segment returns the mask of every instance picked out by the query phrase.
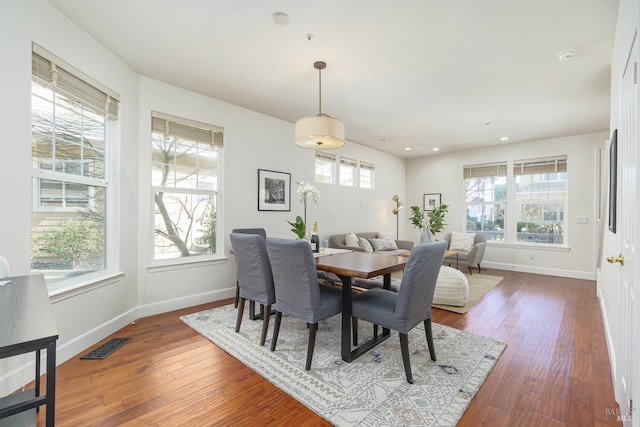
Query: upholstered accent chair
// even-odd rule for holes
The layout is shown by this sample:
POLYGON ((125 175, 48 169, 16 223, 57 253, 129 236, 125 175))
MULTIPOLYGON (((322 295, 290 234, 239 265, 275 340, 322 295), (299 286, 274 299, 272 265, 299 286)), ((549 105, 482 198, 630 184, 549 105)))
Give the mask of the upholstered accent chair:
POLYGON ((271 351, 275 351, 283 313, 307 322, 309 331, 307 353, 305 368, 308 371, 311 367, 318 322, 338 314, 342 311, 342 302, 341 289, 318 284, 317 272, 311 248, 307 241, 275 238, 267 238, 267 244, 274 280, 276 299, 276 316, 273 336, 271 344, 271 351))
POLYGON ((260 311, 263 323, 260 345, 264 345, 268 329, 271 312, 271 307, 275 302, 275 290, 269 257, 265 238, 258 234, 231 233, 230 238, 236 260, 237 272, 237 280, 239 291, 239 304, 235 332, 240 331, 246 299, 260 304, 260 311))
POLYGON ((472 274, 472 267, 477 266, 479 274, 481 271, 481 263, 485 254, 486 242, 486 235, 479 233, 460 233, 453 232, 444 234, 443 238, 448 244, 447 250, 458 250, 459 254, 457 259, 459 266, 464 266, 468 268, 469 274, 472 274), (472 244, 465 246, 455 246, 456 236, 464 238, 472 239, 472 244))
MULTIPOLYGON (((398 292, 377 288, 372 289, 352 297, 352 317, 374 323, 374 337, 380 326, 398 331, 402 356, 407 382, 412 384, 413 380, 410 362, 408 339, 408 332, 420 323, 424 324, 429 351, 432 361, 436 360, 431 323, 431 308, 437 280, 447 244, 443 241, 421 244, 414 248, 408 260, 398 292)), ((357 327, 356 321, 353 327, 357 327)))

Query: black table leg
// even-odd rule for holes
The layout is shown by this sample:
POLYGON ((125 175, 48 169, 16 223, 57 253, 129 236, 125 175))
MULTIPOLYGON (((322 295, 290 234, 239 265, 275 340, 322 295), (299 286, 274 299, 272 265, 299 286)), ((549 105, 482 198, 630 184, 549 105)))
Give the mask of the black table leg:
MULTIPOLYGON (((351 320, 352 316, 351 303, 351 290, 352 278, 348 276, 344 276, 338 275, 343 283, 342 296, 342 320, 341 343, 341 352, 342 360, 346 362, 351 362, 381 342, 387 339, 390 335, 390 330, 384 327, 382 335, 378 335, 356 347, 352 352, 351 349, 351 335, 352 331, 351 320)), ((384 274, 383 288, 390 289, 391 278, 390 274, 384 274)))

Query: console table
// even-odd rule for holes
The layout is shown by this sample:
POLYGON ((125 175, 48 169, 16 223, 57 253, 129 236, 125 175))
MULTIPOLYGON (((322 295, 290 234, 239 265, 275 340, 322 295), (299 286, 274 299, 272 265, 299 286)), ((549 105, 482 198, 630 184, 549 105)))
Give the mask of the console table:
POLYGON ((9 277, 10 283, 0 287, 0 355, 0 359, 27 353, 35 352, 35 388, 10 395, 0 399, 0 426, 12 426, 35 425, 35 410, 42 405, 46 405, 46 427, 54 427, 55 403, 56 343, 58 335, 43 275, 30 275, 28 276, 9 277), (46 350, 46 394, 40 395, 40 356, 42 348, 46 350))

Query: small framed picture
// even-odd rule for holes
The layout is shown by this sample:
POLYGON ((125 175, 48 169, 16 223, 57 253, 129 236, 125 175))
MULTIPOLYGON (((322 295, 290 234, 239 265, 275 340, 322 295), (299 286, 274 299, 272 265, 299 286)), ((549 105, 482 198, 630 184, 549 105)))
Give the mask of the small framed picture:
POLYGON ((291 177, 290 173, 258 169, 258 211, 290 211, 291 191, 291 177))
POLYGON ((441 193, 430 193, 428 194, 424 194, 424 205, 423 210, 426 211, 431 211, 441 206, 441 193))

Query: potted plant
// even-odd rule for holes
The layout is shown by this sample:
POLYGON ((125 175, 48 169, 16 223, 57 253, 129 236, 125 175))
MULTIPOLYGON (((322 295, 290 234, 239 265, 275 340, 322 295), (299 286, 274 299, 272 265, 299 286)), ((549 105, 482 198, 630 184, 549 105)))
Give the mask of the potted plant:
POLYGON ((426 243, 431 241, 432 235, 443 230, 445 225, 444 218, 446 212, 448 212, 448 205, 442 203, 440 206, 426 213, 418 206, 411 206, 411 210, 412 212, 409 218, 413 226, 421 230, 420 243, 426 243))
POLYGON ((444 217, 448 210, 448 205, 442 203, 440 206, 428 212, 428 227, 431 234, 434 235, 439 232, 441 232, 446 224, 444 221, 444 217))

